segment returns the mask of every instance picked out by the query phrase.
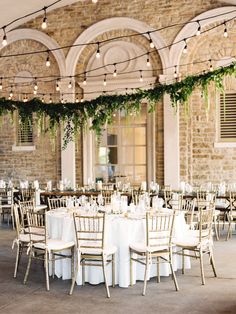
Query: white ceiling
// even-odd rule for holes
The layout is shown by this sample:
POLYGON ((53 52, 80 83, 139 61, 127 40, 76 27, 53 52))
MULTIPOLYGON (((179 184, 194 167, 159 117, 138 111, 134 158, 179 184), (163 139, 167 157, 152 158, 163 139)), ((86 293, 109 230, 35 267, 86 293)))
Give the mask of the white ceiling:
MULTIPOLYGON (((42 8, 51 4, 57 0, 0 0, 0 28, 12 21, 20 17, 38 10, 42 9, 42 8)), ((56 8, 71 4, 75 2, 81 1, 85 1, 83 0, 63 0, 48 9, 48 11, 53 10, 56 8)), ((19 21, 8 27, 7 30, 8 31, 13 28, 22 24, 36 16, 39 15, 43 14, 43 12, 41 12, 37 14, 29 17, 19 21)))

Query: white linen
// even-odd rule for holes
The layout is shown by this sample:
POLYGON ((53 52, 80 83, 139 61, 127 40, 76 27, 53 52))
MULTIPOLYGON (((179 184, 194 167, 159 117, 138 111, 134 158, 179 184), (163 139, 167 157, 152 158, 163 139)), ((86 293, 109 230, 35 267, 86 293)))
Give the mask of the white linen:
MULTIPOLYGON (((122 215, 107 215, 106 228, 106 244, 117 246, 116 261, 116 283, 121 287, 128 287, 130 283, 129 252, 129 246, 131 243, 144 241, 146 232, 145 229, 145 219, 130 218, 126 218, 122 215)), ((56 239, 57 238, 66 241, 71 241, 75 240, 73 221, 73 218, 71 214, 63 212, 50 212, 47 213, 48 228, 50 238, 56 239)), ((86 267, 85 272, 85 281, 94 284, 98 284, 104 281, 101 267, 86 267)), ((61 260, 56 262, 55 267, 55 272, 56 276, 66 279, 71 278, 70 260, 61 260)), ((174 232, 174 237, 180 239, 184 237, 183 232, 188 229, 184 219, 183 213, 176 216, 174 232)), ((133 274, 134 282, 144 279, 144 266, 134 262, 133 274)), ((161 276, 169 276, 170 273, 169 264, 165 263, 160 263, 160 272, 161 276)), ((181 256, 173 255, 173 265, 175 270, 182 267, 182 261, 181 256)), ((107 274, 109 285, 112 283, 111 272, 111 266, 107 266, 107 274)), ((151 265, 150 277, 156 276, 156 265, 151 265)), ((185 266, 186 268, 190 268, 190 260, 187 256, 185 266)), ((81 284, 81 274, 79 274, 77 280, 77 284, 81 284)))

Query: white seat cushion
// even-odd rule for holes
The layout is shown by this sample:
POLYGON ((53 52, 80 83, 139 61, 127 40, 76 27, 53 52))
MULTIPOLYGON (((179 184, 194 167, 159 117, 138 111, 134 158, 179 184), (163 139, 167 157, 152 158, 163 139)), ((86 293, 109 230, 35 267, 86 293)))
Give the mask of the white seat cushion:
MULTIPOLYGON (((45 233, 45 229, 43 228, 31 227, 30 229, 31 233, 35 234, 44 235, 45 233)), ((29 228, 27 227, 28 228, 24 228, 24 231, 25 233, 29 233, 29 228)))
POLYGON ((108 256, 114 254, 117 250, 118 249, 114 246, 113 245, 109 246, 106 246, 103 250, 100 248, 85 248, 81 247, 80 249, 80 253, 82 254, 101 255, 103 254, 108 256))
POLYGON ((54 251, 52 250, 59 251, 63 250, 68 249, 74 246, 74 241, 66 242, 62 240, 52 239, 48 239, 47 242, 47 248, 45 242, 38 242, 33 244, 34 247, 36 248, 45 250, 46 248, 49 251, 54 251))
POLYGON ((144 253, 148 252, 150 253, 166 251, 168 250, 168 246, 167 245, 163 245, 157 246, 148 247, 143 243, 139 242, 141 243, 134 243, 130 245, 130 248, 135 251, 140 253, 144 253))
MULTIPOLYGON (((23 233, 19 235, 19 239, 21 242, 25 242, 26 243, 30 242, 30 235, 28 234, 23 234, 23 233)), ((44 240, 44 236, 37 235, 33 235, 32 234, 31 239, 36 242, 37 241, 42 241, 44 240)))

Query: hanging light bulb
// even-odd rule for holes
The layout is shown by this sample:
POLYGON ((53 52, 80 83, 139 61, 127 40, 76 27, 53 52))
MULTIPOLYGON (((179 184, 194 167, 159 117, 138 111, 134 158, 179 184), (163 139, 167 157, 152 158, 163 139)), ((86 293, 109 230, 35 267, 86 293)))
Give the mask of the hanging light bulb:
POLYGON ((225 28, 224 31, 224 37, 227 38, 228 36, 227 27, 225 21, 224 23, 225 28))
POLYGON ((57 80, 56 87, 56 91, 60 91, 59 80, 57 80))
POLYGON ((75 102, 78 103, 79 103, 79 99, 77 94, 75 102))
POLYGON ((117 74, 116 63, 114 63, 114 68, 113 77, 117 77, 117 74))
POLYGON ((96 58, 100 58, 100 45, 98 41, 97 46, 96 58))
POLYGON ((86 73, 85 71, 84 76, 83 85, 86 85, 87 83, 86 73))
POLYGON ((68 85, 68 88, 71 89, 72 88, 72 84, 71 79, 68 85))
POLYGON ((37 95, 37 90, 34 90, 33 93, 35 95, 37 95))
POLYGON ((0 79, 0 89, 1 91, 3 87, 2 82, 2 76, 0 79))
POLYGON ((49 51, 47 57, 46 62, 46 66, 49 67, 50 67, 50 60, 49 51))
POLYGON ((50 93, 49 103, 52 103, 52 95, 50 93))
POLYGON ((209 60, 210 64, 210 68, 209 68, 212 73, 213 69, 212 60, 211 59, 209 60))
POLYGON ((178 77, 177 70, 177 66, 175 66, 174 78, 177 78, 178 77))
POLYGON ((183 50, 183 54, 184 52, 186 55, 187 51, 187 44, 186 39, 184 39, 185 45, 183 50))
POLYGON ((92 3, 96 4, 98 1, 99 0, 92 0, 92 3))
POLYGON ((10 89, 9 97, 12 98, 13 96, 13 87, 11 85, 11 91, 10 89))
POLYGON ((150 32, 147 33, 149 37, 149 42, 150 48, 154 49, 153 48, 155 47, 151 37, 150 32))
POLYGON ((42 101, 43 104, 45 102, 44 95, 43 93, 42 97, 41 101, 42 101))
POLYGON ((7 39, 5 27, 4 25, 3 29, 3 33, 4 33, 3 37, 2 44, 4 47, 7 45, 7 39))
POLYGON ((107 85, 106 76, 108 74, 104 74, 104 76, 103 85, 106 86, 107 85))
POLYGON ((198 37, 201 33, 201 26, 199 22, 200 21, 197 21, 198 25, 198 28, 196 34, 198 37))
POLYGON ((147 64, 146 62, 148 68, 149 67, 151 66, 149 55, 149 53, 147 53, 147 64))
POLYGON ((142 82, 143 82, 143 79, 142 70, 140 70, 140 77, 139 81, 142 82))
POLYGON ((62 93, 61 102, 62 103, 64 103, 63 95, 62 93))
POLYGON ((43 21, 41 25, 42 30, 43 29, 46 29, 47 27, 47 20, 46 11, 46 7, 44 7, 44 16, 43 21))
POLYGON ((37 82, 35 77, 34 90, 36 90, 37 92, 38 88, 37 82))
POLYGON ((82 102, 80 103, 84 102, 84 99, 82 95, 80 102, 82 102))
POLYGON ((23 103, 24 102, 28 101, 26 99, 26 94, 23 99, 23 103))

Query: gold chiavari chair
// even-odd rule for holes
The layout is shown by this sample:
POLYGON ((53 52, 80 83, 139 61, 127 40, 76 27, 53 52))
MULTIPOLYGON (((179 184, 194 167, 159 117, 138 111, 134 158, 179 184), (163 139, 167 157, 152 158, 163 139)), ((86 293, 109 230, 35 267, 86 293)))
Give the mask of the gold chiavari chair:
MULTIPOLYGON (((24 219, 22 219, 22 215, 20 214, 20 210, 18 205, 16 203, 13 208, 14 217, 16 234, 16 238, 14 239, 12 249, 16 245, 17 248, 15 265, 14 272, 14 278, 16 278, 20 259, 25 248, 26 251, 30 242, 29 229, 24 227, 24 219)), ((32 238, 33 241, 40 241, 44 239, 44 238, 41 230, 41 236, 39 233, 35 234, 32 238)))
POLYGON ((228 227, 227 238, 226 237, 227 241, 232 235, 232 225, 236 220, 236 192, 230 192, 230 210, 227 215, 229 225, 228 227))
POLYGON ((163 190, 164 194, 164 200, 165 204, 163 205, 167 208, 170 208, 171 206, 170 207, 169 202, 172 198, 172 194, 173 194, 172 190, 168 187, 167 187, 163 190))
POLYGON ((178 211, 182 210, 183 196, 182 194, 172 193, 170 197, 171 197, 168 202, 169 207, 174 210, 178 210, 178 211))
POLYGON ((111 202, 111 197, 114 192, 113 190, 102 190, 102 191, 101 193, 104 201, 104 205, 110 204, 111 202))
POLYGON ((14 205, 13 198, 13 191, 12 189, 2 188, 0 190, 0 213, 2 217, 2 221, 6 220, 5 219, 5 216, 7 216, 7 222, 9 226, 10 220, 11 218, 12 222, 12 224, 14 228, 14 224, 13 205, 14 205))
POLYGON ((89 215, 79 215, 75 213, 73 214, 74 220, 74 225, 76 237, 76 250, 77 254, 76 265, 75 271, 70 291, 70 296, 73 292, 75 283, 79 270, 80 264, 82 267, 82 279, 83 285, 85 282, 84 266, 98 266, 102 267, 103 271, 105 285, 108 299, 110 296, 109 288, 108 286, 106 272, 106 266, 111 263, 112 265, 112 282, 113 288, 115 285, 115 255, 117 248, 114 246, 107 246, 105 243, 105 226, 106 216, 105 214, 89 215))
POLYGON ((46 280, 46 290, 49 291, 49 262, 52 262, 52 272, 54 277, 55 260, 66 258, 71 258, 71 267, 72 277, 73 279, 74 263, 74 242, 72 241, 67 242, 60 239, 54 239, 48 238, 47 220, 47 216, 45 213, 33 212, 27 211, 28 232, 30 240, 29 245, 29 257, 26 271, 24 279, 24 284, 26 284, 28 278, 32 260, 33 259, 43 260, 44 264, 46 280), (42 239, 35 242, 35 237, 40 233, 43 234, 42 239), (64 250, 70 250, 71 254, 68 255, 63 253, 64 250))
POLYGON ((200 261, 200 265, 202 284, 205 285, 205 280, 203 264, 203 255, 208 253, 213 272, 215 277, 217 277, 214 260, 213 253, 212 225, 213 222, 214 206, 212 203, 207 209, 203 208, 199 208, 199 219, 198 224, 195 226, 196 230, 189 230, 184 239, 175 243, 175 245, 181 249, 175 253, 181 255, 182 255, 182 273, 184 273, 184 256, 190 256, 188 257, 198 258, 200 261))
POLYGON ((146 212, 146 243, 135 243, 130 245, 130 285, 133 285, 133 261, 137 262, 145 266, 145 271, 143 291, 144 296, 146 292, 147 281, 151 262, 157 262, 157 281, 160 282, 159 265, 161 261, 167 262, 169 263, 176 290, 177 291, 179 290, 178 285, 175 274, 173 269, 172 260, 172 237, 174 224, 175 212, 174 210, 172 213, 160 213, 146 212), (136 254, 137 258, 133 256, 136 254))
POLYGON ((63 197, 59 198, 48 198, 48 204, 49 210, 53 210, 59 208, 67 207, 67 197, 63 197))
POLYGON ((194 229, 194 222, 193 220, 194 216, 194 212, 195 208, 196 200, 195 198, 186 198, 182 200, 182 206, 181 210, 185 212, 185 218, 186 222, 190 227, 190 229, 194 229))
POLYGON ((35 199, 35 189, 33 188, 21 188, 20 191, 20 199, 22 202, 29 201, 35 199))

